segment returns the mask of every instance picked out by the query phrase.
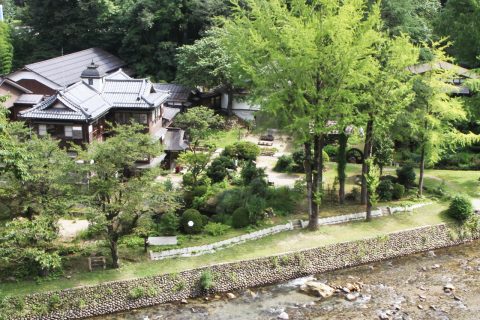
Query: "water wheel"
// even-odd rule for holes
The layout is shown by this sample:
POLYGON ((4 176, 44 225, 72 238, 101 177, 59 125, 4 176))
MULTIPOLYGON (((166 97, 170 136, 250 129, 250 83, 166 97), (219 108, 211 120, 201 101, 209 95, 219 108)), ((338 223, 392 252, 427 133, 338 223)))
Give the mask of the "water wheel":
POLYGON ((351 149, 346 152, 347 160, 350 163, 362 164, 364 159, 364 157, 363 153, 360 149, 354 148, 351 149))

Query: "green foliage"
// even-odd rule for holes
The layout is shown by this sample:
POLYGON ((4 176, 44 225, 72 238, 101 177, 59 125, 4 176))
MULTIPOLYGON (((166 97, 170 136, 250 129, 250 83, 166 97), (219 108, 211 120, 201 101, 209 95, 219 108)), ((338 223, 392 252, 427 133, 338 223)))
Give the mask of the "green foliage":
POLYGON ((177 52, 176 59, 178 66, 176 80, 181 83, 195 87, 200 86, 209 88, 213 88, 222 85, 229 87, 233 85, 232 62, 232 55, 222 46, 220 34, 222 29, 212 28, 206 32, 205 36, 197 40, 192 45, 185 45, 179 48, 177 52))
POLYGON ((367 186, 368 196, 369 203, 372 205, 376 204, 378 200, 377 192, 376 192, 380 182, 380 175, 378 167, 374 164, 374 158, 370 158, 365 160, 367 163, 368 168, 368 172, 366 173, 365 178, 367 186))
POLYGON ((262 179, 262 180, 266 178, 266 174, 264 169, 262 168, 257 168, 255 163, 251 161, 249 161, 243 166, 241 171, 241 175, 243 182, 244 185, 248 185, 257 179, 262 179))
POLYGON ((194 150, 198 146, 201 140, 205 140, 217 130, 222 128, 224 125, 224 119, 220 116, 215 114, 213 110, 207 107, 200 106, 198 107, 190 108, 185 112, 178 115, 175 119, 175 126, 184 129, 191 146, 194 150))
POLYGON ((6 224, 4 228, 0 228, 0 271, 4 274, 9 274, 16 277, 35 276, 45 276, 52 272, 60 270, 62 266, 61 259, 58 253, 58 249, 53 246, 52 242, 57 236, 57 231, 55 221, 49 217, 42 215, 30 220, 23 218, 16 218, 6 224))
POLYGON ((260 154, 260 148, 255 144, 251 142, 247 141, 242 141, 234 143, 233 145, 226 146, 222 154, 223 156, 244 161, 255 161, 260 154))
POLYGON ((235 169, 235 165, 233 160, 231 158, 223 156, 222 156, 215 158, 207 169, 207 175, 211 180, 214 183, 222 181, 227 177, 229 173, 228 170, 232 170, 235 169))
POLYGON ((144 288, 139 286, 130 290, 128 294, 128 298, 133 300, 138 299, 145 297, 145 295, 146 293, 144 288))
POLYGON ((13 47, 11 41, 10 33, 10 29, 8 25, 4 22, 0 22, 0 75, 6 75, 10 73, 12 69, 13 51, 13 47))
POLYGON ((58 294, 55 294, 51 295, 48 301, 48 308, 50 311, 54 311, 60 308, 62 304, 62 300, 58 294))
POLYGON ((293 159, 292 156, 287 155, 283 155, 279 157, 273 169, 274 171, 279 172, 289 172, 290 168, 291 169, 293 163, 293 159))
POLYGON ((211 159, 212 151, 204 152, 200 153, 200 152, 187 151, 180 154, 177 160, 178 164, 185 167, 188 171, 189 176, 183 178, 185 188, 186 187, 192 186, 196 186, 201 183, 202 176, 206 169, 211 159))
POLYGON ((182 215, 180 221, 180 226, 183 232, 190 234, 197 234, 202 232, 204 228, 208 221, 207 217, 202 215, 198 210, 194 209, 186 209, 182 215), (188 224, 191 220, 193 222, 193 226, 189 226, 188 224))
POLYGON ((402 185, 398 183, 396 183, 393 185, 392 194, 392 198, 395 200, 399 200, 404 197, 405 191, 405 186, 402 185))
POLYGON ((393 197, 393 191, 394 187, 393 183, 389 180, 381 180, 377 188, 377 193, 381 201, 391 201, 393 197))
POLYGON ((394 36, 398 36, 402 34, 408 34, 416 43, 431 40, 433 36, 433 28, 432 23, 437 16, 441 8, 440 1, 436 0, 384 0, 382 3, 382 17, 385 23, 385 27, 390 34, 394 36))
POLYGON ((230 228, 230 226, 226 225, 221 223, 209 222, 205 227, 203 231, 212 236, 220 236, 225 234, 230 228))
POLYGON ((159 229, 162 235, 171 236, 175 235, 177 232, 179 228, 180 222, 180 220, 176 214, 172 212, 171 212, 164 214, 161 218, 159 225, 159 229))
POLYGON ((337 157, 338 151, 338 147, 334 145, 330 144, 325 146, 323 151, 327 154, 329 159, 332 159, 337 157))
POLYGON ((294 213, 297 204, 302 197, 302 191, 305 189, 296 190, 285 186, 283 187, 273 188, 269 188, 266 200, 267 200, 267 206, 274 210, 275 214, 284 215, 288 215, 294 213))
POLYGON ((407 164, 397 169, 396 172, 398 179, 397 178, 398 183, 406 187, 407 188, 413 187, 415 183, 416 174, 415 173, 413 166, 407 164))
POLYGON ((244 191, 240 188, 234 188, 225 191, 220 194, 218 198, 218 202, 215 211, 219 214, 224 214, 231 215, 235 210, 243 205, 244 201, 244 191))
POLYGON ((215 284, 214 279, 213 273, 208 269, 204 271, 203 271, 200 277, 200 286, 203 290, 207 291, 213 288, 215 284))
POLYGON ((161 151, 158 143, 152 139, 150 135, 143 133, 144 129, 142 125, 115 126, 112 130, 114 135, 102 142, 95 142, 87 146, 86 150, 78 149, 78 155, 77 160, 83 161, 83 165, 77 168, 85 175, 89 174, 89 188, 85 188, 83 196, 85 205, 90 209, 89 221, 103 231, 102 235, 109 245, 114 268, 119 266, 117 244, 120 237, 133 233, 140 220, 147 219, 154 213, 172 212, 179 208, 178 197, 175 191, 167 191, 165 184, 156 182, 157 173, 153 170, 145 170, 140 173, 133 174, 136 161, 147 156, 155 156, 161 151))
POLYGON ((373 154, 375 158, 375 164, 379 166, 380 170, 383 171, 383 167, 392 165, 393 160, 393 156, 395 151, 393 142, 389 134, 385 132, 381 134, 374 137, 373 146, 373 154))
POLYGON ((235 228, 242 228, 247 226, 250 225, 250 215, 248 209, 243 207, 241 207, 236 209, 233 213, 232 218, 232 226, 235 228))
MULTIPOLYGON (((258 195, 253 193, 248 196, 246 201, 245 203, 245 207, 247 210, 249 214, 249 219, 251 224, 256 224, 265 217, 264 211, 267 206, 267 204, 266 200, 262 197, 258 195)), ((235 218, 233 218, 233 221, 235 221, 235 218)))
POLYGON ((436 17, 435 22, 435 30, 438 35, 449 38, 452 43, 452 47, 447 50, 459 61, 460 65, 465 65, 471 68, 479 67, 478 58, 480 54, 480 31, 479 33, 480 24, 478 17, 480 13, 480 8, 477 1, 465 0, 449 0, 444 7, 436 17))
POLYGON ((456 195, 451 201, 448 210, 448 215, 458 221, 463 222, 469 219, 473 214, 473 208, 472 204, 471 199, 461 195, 456 195))

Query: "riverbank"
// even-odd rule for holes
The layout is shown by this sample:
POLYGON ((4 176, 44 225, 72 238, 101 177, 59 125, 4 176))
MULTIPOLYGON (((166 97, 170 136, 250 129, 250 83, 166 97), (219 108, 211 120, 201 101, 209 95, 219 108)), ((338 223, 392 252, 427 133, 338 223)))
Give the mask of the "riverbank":
POLYGON ((177 273, 133 280, 104 283, 97 286, 76 288, 55 292, 51 292, 28 295, 23 299, 23 316, 19 319, 77 319, 155 305, 161 303, 195 297, 206 293, 205 287, 209 287, 208 292, 228 292, 233 290, 282 282, 304 276, 406 255, 459 244, 478 238, 479 234, 470 235, 465 232, 459 232, 442 224, 406 230, 366 239, 328 245, 327 246, 258 259, 223 264, 200 268, 177 273))
POLYGON ((166 319, 171 320, 270 320, 277 319, 282 312, 286 313, 290 320, 375 319, 436 319, 477 320, 480 309, 480 240, 468 244, 426 252, 315 275, 321 281, 333 286, 359 282, 363 284, 360 292, 354 292, 355 299, 349 300, 346 293, 339 292, 328 298, 318 298, 303 294, 299 290, 302 284, 312 278, 302 278, 276 285, 234 291, 235 298, 228 298, 224 295, 218 296, 211 296, 209 300, 203 299, 189 299, 187 304, 169 303, 148 308, 95 318, 95 320, 142 320, 147 317, 152 320, 166 319), (449 282, 456 288, 451 292, 446 292, 443 287, 449 282))

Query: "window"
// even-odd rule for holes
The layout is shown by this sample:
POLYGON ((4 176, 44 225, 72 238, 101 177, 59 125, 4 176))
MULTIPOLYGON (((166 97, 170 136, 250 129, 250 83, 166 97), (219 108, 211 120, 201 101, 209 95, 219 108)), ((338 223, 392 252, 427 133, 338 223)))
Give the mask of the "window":
POLYGON ((38 126, 38 134, 41 136, 43 136, 47 134, 47 130, 46 125, 42 125, 42 124, 38 126))
POLYGON ((65 126, 64 129, 64 133, 65 137, 71 137, 73 136, 72 127, 73 126, 65 126))
POLYGON ((88 79, 88 83, 89 85, 93 85, 93 79, 88 79))
POLYGON ((139 115, 139 123, 146 124, 148 123, 148 119, 147 114, 142 114, 144 113, 140 114, 139 115))
POLYGON ((72 129, 72 135, 74 139, 83 139, 82 128, 81 126, 73 126, 72 129))

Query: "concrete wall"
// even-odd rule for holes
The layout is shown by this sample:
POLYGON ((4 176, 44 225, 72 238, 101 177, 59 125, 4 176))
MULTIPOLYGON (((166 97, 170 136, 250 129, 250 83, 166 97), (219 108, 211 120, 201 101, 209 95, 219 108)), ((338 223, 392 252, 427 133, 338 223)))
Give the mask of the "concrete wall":
POLYGON ((76 319, 122 311, 198 296, 204 293, 200 285, 201 275, 209 271, 214 277, 214 285, 211 291, 219 293, 240 289, 277 283, 300 277, 323 272, 411 254, 459 244, 479 238, 479 233, 458 238, 458 232, 450 230, 445 224, 402 231, 379 237, 362 240, 329 245, 323 247, 252 260, 221 264, 213 266, 190 270, 174 274, 163 275, 127 281, 110 282, 95 286, 77 288, 53 292, 34 294, 24 297, 24 316, 10 318, 21 319, 76 319), (143 297, 131 298, 134 290, 143 290, 143 297))

